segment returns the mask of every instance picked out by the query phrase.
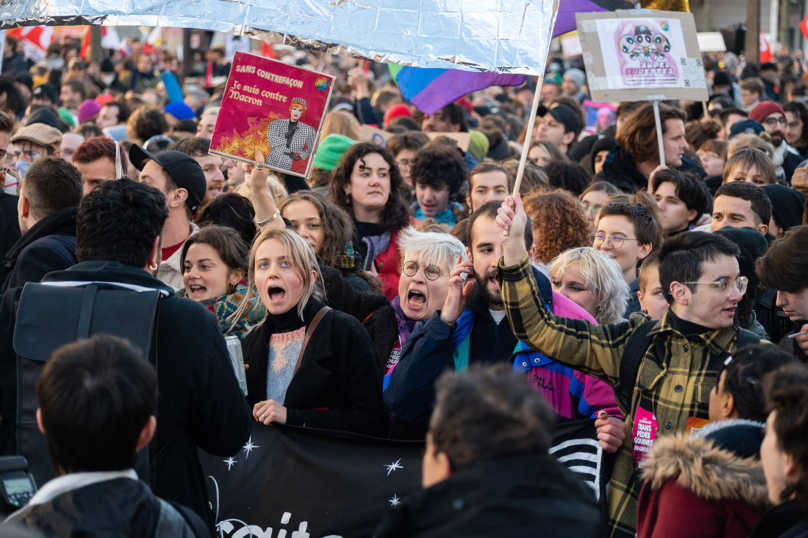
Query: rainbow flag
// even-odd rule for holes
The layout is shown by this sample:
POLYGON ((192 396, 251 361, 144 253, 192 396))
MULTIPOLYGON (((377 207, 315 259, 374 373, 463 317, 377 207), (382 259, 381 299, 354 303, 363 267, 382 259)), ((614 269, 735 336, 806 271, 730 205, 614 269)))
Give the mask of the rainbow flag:
POLYGON ((493 85, 508 86, 517 86, 523 84, 526 79, 526 75, 511 75, 486 72, 477 72, 451 69, 419 68, 388 64, 389 69, 392 77, 404 97, 419 110, 427 114, 432 114, 457 99, 469 93, 481 90, 493 85))

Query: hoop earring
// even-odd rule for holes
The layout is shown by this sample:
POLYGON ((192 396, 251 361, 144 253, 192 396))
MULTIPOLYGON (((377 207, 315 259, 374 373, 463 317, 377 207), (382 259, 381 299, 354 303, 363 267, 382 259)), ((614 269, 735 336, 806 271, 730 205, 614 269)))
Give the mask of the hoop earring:
POLYGON ((151 271, 156 271, 158 268, 157 264, 153 263, 151 263, 149 267, 151 271))

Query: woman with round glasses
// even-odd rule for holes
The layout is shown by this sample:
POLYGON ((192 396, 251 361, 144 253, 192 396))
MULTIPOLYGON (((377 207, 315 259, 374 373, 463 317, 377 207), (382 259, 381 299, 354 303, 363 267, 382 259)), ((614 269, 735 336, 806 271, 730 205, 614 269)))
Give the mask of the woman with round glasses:
POLYGON ((402 265, 397 296, 391 302, 397 317, 399 332, 399 339, 390 355, 385 368, 385 375, 393 370, 398 362, 402 347, 413 331, 417 322, 429 319, 435 311, 444 305, 450 286, 450 273, 458 259, 467 260, 464 244, 449 234, 433 232, 419 232, 410 226, 399 235, 399 246, 402 265))

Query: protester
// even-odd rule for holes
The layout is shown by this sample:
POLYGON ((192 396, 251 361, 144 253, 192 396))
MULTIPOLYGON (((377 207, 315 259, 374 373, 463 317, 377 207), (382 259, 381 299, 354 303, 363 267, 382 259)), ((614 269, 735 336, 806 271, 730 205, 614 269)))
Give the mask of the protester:
POLYGON ((566 70, 563 75, 561 84, 563 95, 569 97, 573 98, 577 101, 582 104, 588 97, 582 88, 586 83, 586 74, 579 69, 572 68, 566 70))
POLYGON ((63 133, 59 149, 59 156, 67 162, 72 164, 73 160, 73 156, 75 151, 80 144, 84 142, 84 138, 81 134, 75 133, 63 133))
POLYGON ((705 171, 707 177, 706 181, 713 177, 722 176, 727 157, 727 143, 720 140, 713 139, 705 141, 696 152, 705 171))
POLYGON ((424 133, 408 131, 391 137, 387 140, 386 147, 390 151, 399 167, 400 172, 407 187, 413 188, 410 172, 410 167, 417 151, 419 150, 429 142, 429 138, 424 133))
POLYGON ((609 153, 618 145, 614 137, 606 136, 599 139, 593 144, 589 155, 582 158, 580 162, 587 170, 591 172, 593 176, 600 173, 604 163, 609 153))
POLYGON ((248 401, 252 407, 254 419, 266 425, 275 423, 355 432, 367 435, 383 436, 388 432, 389 421, 381 396, 382 376, 376 349, 368 335, 356 319, 344 313, 330 309, 318 299, 323 295, 317 284, 318 266, 313 250, 300 236, 291 231, 268 229, 253 242, 249 266, 249 289, 255 288, 268 313, 265 321, 248 335, 243 342, 244 357, 247 366, 248 401))
POLYGON ((133 111, 126 124, 128 137, 131 142, 143 145, 150 139, 155 136, 164 134, 170 129, 161 110, 151 107, 143 106, 133 111))
MULTIPOLYGON (((204 475, 199 465, 198 450, 225 457, 235 454, 247 441, 250 430, 249 413, 231 367, 225 342, 214 317, 201 306, 191 301, 174 297, 171 289, 151 276, 147 271, 156 269, 159 258, 160 232, 169 213, 163 196, 157 189, 131 181, 113 181, 105 183, 83 198, 76 221, 76 252, 79 263, 67 270, 50 273, 43 281, 65 286, 97 281, 164 291, 154 329, 158 379, 160 397, 157 410, 158 421, 154 449, 150 451, 154 472, 152 490, 157 497, 189 506, 211 526, 214 520, 208 504, 204 475)), ((0 327, 6 328, 0 341, 5 347, 0 355, 5 362, 0 436, 3 454, 15 453, 16 382, 16 355, 11 345, 13 335, 23 337, 14 329, 15 303, 20 300, 21 287, 4 293, 0 305, 0 327)), ((119 308, 125 311, 128 306, 123 302, 119 308)))
POLYGON ((727 108, 721 110, 719 113, 718 118, 723 127, 722 131, 719 134, 719 138, 724 141, 727 141, 732 137, 730 136, 732 127, 737 123, 745 120, 749 117, 746 111, 739 108, 727 108))
POLYGON ((580 205, 570 193, 560 189, 550 191, 536 191, 525 198, 525 206, 533 224, 532 235, 535 245, 534 266, 547 276, 547 266, 552 260, 565 251, 572 248, 588 246, 592 243, 589 239, 589 225, 585 214, 580 205))
POLYGON ((565 154, 559 149, 557 145, 549 141, 540 139, 532 142, 528 151, 528 159, 539 167, 545 168, 552 162, 569 160, 565 154))
POLYGON ((660 263, 659 255, 657 250, 648 255, 643 261, 639 271, 639 288, 637 292, 637 296, 643 313, 648 315, 654 320, 660 320, 667 310, 669 306, 662 290, 659 273, 660 263))
POLYGON ((775 241, 765 255, 757 261, 757 272, 762 285, 777 292, 776 303, 792 321, 796 323, 796 329, 781 339, 778 345, 786 351, 795 354, 804 363, 808 363, 808 334, 795 335, 808 331, 808 283, 804 277, 808 268, 808 226, 798 226, 787 232, 782 239, 775 241))
POLYGON ((616 261, 629 288, 629 293, 624 314, 627 318, 632 313, 641 311, 637 293, 639 289, 638 268, 644 259, 655 249, 660 246, 657 241, 658 234, 657 225, 652 215, 638 203, 608 203, 598 214, 596 230, 592 237, 592 246, 616 261))
POLYGON ((429 133, 462 132, 468 132, 468 125, 464 110, 461 106, 456 103, 451 103, 434 113, 424 116, 421 127, 424 132, 429 133))
POLYGON ((760 458, 760 451, 765 432, 766 415, 762 379, 769 373, 795 360, 774 346, 761 344, 747 346, 735 353, 729 362, 721 366, 717 383, 710 394, 709 410, 710 424, 693 430, 690 435, 667 436, 656 443, 646 458, 643 470, 644 483, 639 499, 638 538, 721 536, 729 538, 746 538, 768 506, 768 494, 760 458))
POLYGON ((564 105, 560 105, 548 110, 547 114, 543 117, 538 129, 538 140, 544 141, 554 144, 563 155, 567 154, 580 133, 582 126, 578 113, 574 110, 564 105))
POLYGON ((761 234, 766 235, 768 231, 768 223, 771 219, 772 205, 764 191, 752 183, 736 181, 721 186, 716 193, 713 203, 713 212, 710 224, 710 231, 714 232, 726 226, 739 227, 748 227, 758 230, 761 234))
POLYGON ((176 151, 167 151, 155 156, 136 144, 129 150, 129 156, 132 163, 140 172, 139 181, 154 187, 163 193, 169 213, 161 237, 161 260, 156 274, 158 279, 176 290, 182 287, 182 267, 180 263, 181 250, 184 243, 190 236, 198 232, 199 228, 193 221, 193 216, 201 204, 205 194, 206 185, 203 171, 197 162, 187 155, 176 151))
POLYGON ((251 328, 261 322, 266 314, 266 309, 255 296, 250 299, 239 316, 234 315, 247 293, 247 287, 242 281, 247 277, 248 249, 236 231, 225 226, 211 225, 201 229, 199 233, 188 238, 181 250, 180 262, 183 269, 183 288, 176 292, 178 296, 192 299, 200 303, 216 316, 222 332, 243 338, 251 328))
POLYGON ((591 231, 595 232, 595 224, 599 210, 607 203, 607 199, 613 194, 617 194, 621 192, 617 187, 605 181, 599 181, 590 184, 579 197, 579 199, 585 210, 591 226, 591 231))
POLYGON ((806 454, 804 441, 808 428, 805 418, 805 411, 808 407, 808 371, 804 365, 790 364, 768 375, 763 381, 769 415, 766 424, 766 434, 759 450, 768 489, 768 499, 775 506, 766 513, 749 535, 750 538, 802 537, 808 532, 808 515, 805 508, 808 503, 806 492, 806 454))
POLYGON ((636 370, 620 382, 620 364, 630 335, 651 318, 635 314, 629 321, 599 327, 579 320, 570 320, 549 314, 531 276, 522 230, 527 218, 519 197, 515 200, 509 197, 500 208, 497 222, 503 245, 504 257, 499 266, 497 278, 503 291, 503 299, 515 334, 537 351, 551 352, 557 362, 583 371, 605 381, 617 389, 616 396, 627 416, 625 441, 618 453, 611 479, 608 503, 608 517, 612 536, 632 536, 636 532, 638 483, 633 462, 641 460, 646 446, 634 446, 632 434, 636 421, 658 421, 660 436, 683 431, 690 416, 707 418, 708 393, 715 383, 719 361, 711 358, 734 352, 739 343, 756 343, 756 337, 733 327, 735 309, 746 288, 745 280, 738 280, 737 247, 724 238, 696 232, 678 235, 667 240, 661 251, 660 275, 664 294, 671 308, 648 334, 650 348, 642 340, 636 370))
POLYGON ((199 164, 205 176, 206 184, 206 192, 201 204, 203 204, 222 194, 224 186, 225 178, 222 172, 223 162, 221 157, 214 154, 210 154, 210 140, 203 138, 193 137, 195 138, 187 138, 169 146, 169 151, 177 151, 190 156, 199 164))
POLYGON ((449 151, 438 147, 431 146, 423 148, 417 152, 411 162, 410 173, 416 200, 411 207, 417 219, 434 218, 437 223, 449 226, 454 226, 458 219, 456 215, 462 208, 456 200, 461 187, 468 179, 468 169, 462 158, 455 152, 449 151))
POLYGON ((42 372, 37 385, 39 405, 37 424, 46 438, 53 468, 59 471, 59 477, 43 485, 26 506, 10 516, 4 524, 19 523, 48 535, 85 533, 94 535, 107 534, 150 536, 159 537, 165 533, 186 537, 208 537, 212 534, 201 518, 188 508, 157 498, 146 483, 139 480, 134 468, 138 452, 150 443, 155 434, 158 384, 156 372, 136 347, 122 338, 100 335, 84 341, 66 345, 55 351, 42 372))
POLYGON ((3 263, 8 275, 0 291, 23 286, 28 282, 40 282, 45 275, 51 272, 67 269, 76 263, 76 216, 82 195, 81 176, 74 166, 57 157, 49 157, 36 161, 29 170, 21 189, 18 206, 18 219, 22 236, 8 252, 3 263))
MULTIPOLYGON (((647 188, 651 174, 660 164, 660 154, 656 131, 656 125, 651 103, 646 103, 635 110, 625 121, 618 130, 616 138, 618 145, 607 157, 600 174, 595 177, 596 181, 605 180, 613 184, 625 192, 633 192, 647 188)), ((661 104, 660 109, 660 119, 662 127, 665 164, 669 167, 685 172, 692 172, 700 175, 704 171, 683 155, 687 147, 684 124, 686 116, 681 110, 661 104)))
POLYGON ((125 101, 121 100, 113 100, 102 107, 95 122, 97 126, 103 129, 120 125, 126 125, 131 114, 131 109, 125 101))
MULTIPOLYGON (((0 253, 3 257, 20 238, 21 234, 17 215, 18 197, 9 193, 16 191, 18 179, 9 169, 3 168, 0 172, 0 177, 4 186, 0 193, 0 253), (5 185, 11 186, 7 191, 5 185)), ((11 155, 9 151, 10 136, 15 124, 15 119, 7 113, 0 111, 0 161, 4 164, 11 155)), ((0 264, 0 277, 5 281, 7 272, 3 264, 0 264)))
POLYGON ((364 270, 378 273, 384 294, 391 300, 398 294, 398 284, 400 273, 397 250, 397 241, 400 230, 410 223, 407 209, 399 194, 403 181, 393 157, 384 147, 368 142, 361 142, 351 147, 342 158, 330 181, 330 195, 335 204, 345 210, 353 217, 355 229, 354 247, 362 256, 364 270))
POLYGON ((787 121, 784 134, 787 143, 797 151, 803 159, 808 158, 808 105, 803 101, 791 101, 784 104, 783 107, 787 121))
POLYGON ((768 184, 761 187, 771 201, 772 207, 772 215, 768 225, 768 231, 774 236, 778 238, 782 237, 786 231, 801 224, 805 213, 806 196, 803 193, 795 189, 779 184, 768 184))
POLYGON ((765 87, 761 79, 754 77, 741 80, 739 84, 741 89, 741 98, 744 111, 749 112, 757 105, 760 103, 765 91, 765 87))
POLYGON ((470 214, 489 202, 498 200, 502 200, 509 194, 509 179, 507 171, 500 165, 488 162, 484 162, 479 165, 470 173, 468 181, 468 192, 466 196, 466 203, 470 214))
POLYGON ((773 184, 777 181, 775 168, 771 159, 762 151, 756 148, 750 147, 738 149, 727 162, 724 168, 722 179, 722 185, 734 181, 743 181, 751 183, 758 186, 773 184))
POLYGON ((583 308, 600 324, 616 323, 622 320, 629 297, 629 287, 624 280, 619 267, 609 256, 590 247, 580 247, 564 251, 549 264, 548 272, 554 291, 568 298, 583 308))
MULTIPOLYGON (((28 170, 33 163, 40 159, 52 156, 59 157, 59 148, 61 143, 62 135, 58 130, 42 123, 32 123, 18 129, 14 135, 9 139, 14 146, 15 162, 14 166, 19 177, 24 180, 28 170)), ((5 192, 16 195, 17 185, 6 182, 5 192)))
POLYGON ((127 174, 127 166, 120 149, 115 142, 105 137, 93 137, 80 144, 73 155, 73 163, 80 173, 83 185, 83 192, 85 196, 96 187, 106 181, 120 179, 116 165, 120 164, 122 177, 127 174))
MULTIPOLYGON (((460 261, 454 265, 449 276, 449 288, 442 310, 433 312, 426 322, 417 325, 409 338, 413 342, 402 347, 401 359, 385 380, 385 402, 397 419, 415 427, 421 426, 421 434, 434 405, 434 382, 445 369, 459 371, 476 364, 494 364, 513 361, 514 373, 528 373, 527 382, 543 395, 561 420, 593 419, 604 410, 609 417, 596 421, 603 449, 612 452, 620 445, 623 425, 611 394, 602 382, 560 366, 546 356, 535 353, 518 342, 505 320, 504 305, 494 278, 496 267, 502 251, 495 225, 498 202, 490 202, 477 211, 468 219, 467 239, 470 261, 460 261), (463 275, 474 275, 474 282, 464 282, 463 275)), ((553 311, 566 316, 594 321, 587 313, 572 301, 553 291, 548 280, 537 272, 532 271, 549 296, 553 311)), ((526 243, 533 243, 528 222, 524 235, 526 243)))
POLYGON ((501 533, 504 528, 511 537, 531 537, 536 535, 537 524, 541 526, 543 537, 592 537, 601 535, 600 514, 590 490, 546 453, 551 445, 552 415, 547 405, 519 379, 512 378, 505 366, 497 369, 476 368, 464 373, 448 373, 437 382, 437 404, 430 422, 422 468, 423 493, 391 509, 373 535, 382 538, 408 536, 486 536, 501 533))
POLYGON ((771 138, 771 142, 775 149, 773 159, 778 177, 783 178, 786 183, 790 183, 792 175, 803 159, 799 152, 788 144, 785 140, 786 117, 783 108, 775 101, 764 101, 753 107, 749 113, 749 118, 760 123, 771 138))
POLYGON ((692 229, 708 207, 709 195, 703 182, 693 174, 670 169, 665 169, 657 172, 654 176, 650 189, 657 203, 660 215, 660 223, 667 238, 682 232, 692 229))

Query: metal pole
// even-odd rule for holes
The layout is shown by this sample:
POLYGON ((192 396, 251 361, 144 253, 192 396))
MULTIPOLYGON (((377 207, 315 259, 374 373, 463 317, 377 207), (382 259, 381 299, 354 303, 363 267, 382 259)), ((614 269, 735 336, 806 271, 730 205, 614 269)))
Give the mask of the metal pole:
POLYGON ((191 47, 191 34, 192 30, 186 27, 183 31, 183 39, 182 48, 183 52, 182 63, 182 76, 183 80, 190 75, 193 65, 193 61, 191 47))
POLYGON ((659 101, 653 100, 653 106, 655 119, 658 144, 660 161, 660 165, 666 165, 665 159, 664 146, 662 128, 660 117, 659 106, 659 101))

